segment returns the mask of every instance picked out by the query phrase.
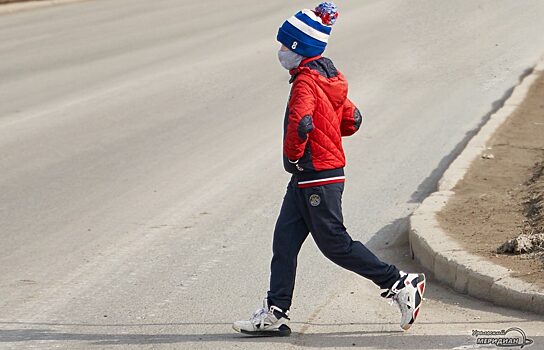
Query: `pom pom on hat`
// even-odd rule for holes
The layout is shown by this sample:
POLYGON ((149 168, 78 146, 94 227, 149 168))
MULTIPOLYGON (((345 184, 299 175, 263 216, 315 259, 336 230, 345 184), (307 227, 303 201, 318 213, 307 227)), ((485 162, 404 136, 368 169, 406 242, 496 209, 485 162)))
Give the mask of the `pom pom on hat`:
POLYGON ((285 21, 278 31, 277 40, 292 51, 305 57, 314 57, 322 54, 327 46, 328 40, 332 30, 332 26, 338 17, 337 7, 331 2, 323 2, 316 7, 315 10, 302 10, 290 18, 285 21))
POLYGON ((321 18, 323 24, 330 26, 334 25, 338 17, 338 11, 337 7, 334 3, 330 2, 323 2, 315 8, 314 12, 317 16, 321 18))

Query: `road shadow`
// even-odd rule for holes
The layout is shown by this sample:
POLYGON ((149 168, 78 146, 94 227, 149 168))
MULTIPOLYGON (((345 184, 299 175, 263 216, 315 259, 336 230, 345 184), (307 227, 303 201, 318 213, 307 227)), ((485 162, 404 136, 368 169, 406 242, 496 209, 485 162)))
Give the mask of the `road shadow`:
MULTIPOLYGON (((475 343, 471 336, 447 335, 409 335, 400 331, 373 331, 310 333, 293 333, 291 337, 282 338, 268 337, 251 337, 237 334, 232 332, 225 333, 192 334, 174 333, 170 334, 108 333, 90 333, 58 331, 46 329, 9 329, 0 331, 0 343, 22 343, 35 342, 68 343, 73 342, 80 343, 86 343, 91 347, 96 347, 116 345, 146 345, 227 342, 242 344, 286 344, 319 348, 338 347, 378 348, 399 349, 449 349, 453 346, 460 346, 475 343)), ((544 336, 531 337, 536 344, 543 344, 544 336)))
MULTIPOLYGON (((2 343, 7 343, 24 348, 36 341, 43 345, 74 344, 87 344, 89 348, 119 345, 142 345, 216 343, 230 342, 251 347, 261 344, 287 344, 305 347, 323 348, 332 347, 386 348, 391 349, 449 349, 456 346, 466 346, 474 343, 475 339, 468 335, 419 335, 396 330, 356 331, 332 332, 319 332, 319 326, 326 327, 360 327, 361 329, 373 327, 386 327, 390 323, 351 323, 347 324, 313 323, 294 322, 295 328, 300 328, 304 325, 311 325, 316 331, 309 333, 294 333, 289 337, 254 337, 238 334, 233 331, 216 333, 210 332, 202 334, 185 334, 184 332, 156 333, 126 332, 126 326, 141 328, 145 324, 108 324, 46 323, 0 322, 0 327, 17 326, 24 327, 17 329, 0 329, 0 348, 2 343), (114 331, 103 332, 103 328, 124 328, 124 331, 114 331), (68 329, 76 327, 88 327, 82 332, 76 332, 68 329), (101 332, 93 331, 94 327, 100 327, 101 332)), ((230 328, 230 323, 168 323, 146 324, 144 326, 179 327, 201 325, 216 325, 226 329, 230 328)), ((529 336, 537 344, 544 344, 544 336, 529 336)), ((451 322, 446 321, 435 323, 420 323, 449 326, 451 322)), ((480 321, 473 321, 478 324, 487 323, 480 321)), ((464 325, 472 322, 463 322, 464 325)))

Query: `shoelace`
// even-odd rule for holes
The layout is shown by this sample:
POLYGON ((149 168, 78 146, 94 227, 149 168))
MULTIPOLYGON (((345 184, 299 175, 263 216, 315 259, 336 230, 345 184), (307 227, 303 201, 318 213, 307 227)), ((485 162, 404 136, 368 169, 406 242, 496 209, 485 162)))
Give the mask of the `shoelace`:
POLYGON ((261 328, 262 327, 264 326, 264 319, 265 321, 267 314, 268 316, 268 310, 264 309, 266 308, 261 308, 257 310, 256 310, 253 315, 251 319, 251 322, 254 324, 259 324, 261 328))
POLYGON ((390 306, 396 306, 400 307, 400 305, 398 301, 397 295, 390 296, 392 297, 387 298, 387 301, 390 306))
POLYGON ((390 302, 390 305, 392 305, 396 304, 400 310, 403 315, 404 315, 405 312, 409 312, 410 309, 408 305, 406 300, 399 300, 399 295, 397 294, 393 296, 389 302, 390 302))
POLYGON ((391 298, 392 299, 396 297, 402 288, 404 288, 404 282, 408 275, 402 271, 400 271, 401 277, 400 279, 395 282, 393 286, 389 289, 384 291, 381 295, 383 298, 390 299, 389 301, 391 305, 391 298))

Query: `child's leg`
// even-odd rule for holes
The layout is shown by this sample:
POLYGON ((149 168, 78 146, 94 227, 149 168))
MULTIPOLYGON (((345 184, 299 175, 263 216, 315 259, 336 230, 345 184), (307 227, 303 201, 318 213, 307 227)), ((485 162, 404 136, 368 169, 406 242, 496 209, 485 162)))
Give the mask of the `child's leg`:
POLYGON ((370 279, 382 289, 391 288, 400 277, 399 271, 395 266, 383 262, 377 257, 361 242, 352 240, 343 224, 341 201, 344 184, 338 183, 304 189, 300 189, 305 199, 304 208, 304 216, 308 226, 317 245, 324 255, 335 263, 366 278, 370 279), (314 205, 317 203, 315 195, 319 196, 319 205, 314 205), (312 194, 314 199, 310 201, 312 194))
POLYGON ((303 243, 309 232, 308 228, 297 205, 297 193, 296 184, 290 183, 283 201, 282 207, 275 228, 273 242, 273 255, 271 267, 270 289, 268 292, 268 305, 274 305, 285 311, 290 309, 295 280, 297 264, 297 257, 303 243))

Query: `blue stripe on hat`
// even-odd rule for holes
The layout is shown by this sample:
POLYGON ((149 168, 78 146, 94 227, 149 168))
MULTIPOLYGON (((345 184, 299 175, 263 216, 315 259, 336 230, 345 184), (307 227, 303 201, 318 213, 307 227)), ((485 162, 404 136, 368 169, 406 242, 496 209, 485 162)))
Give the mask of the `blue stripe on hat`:
POLYGON ((291 50, 305 57, 313 57, 322 54, 326 47, 326 43, 316 39, 304 33, 286 21, 278 31, 277 40, 291 50), (296 45, 293 49, 293 45, 296 41, 296 45))
POLYGON ((301 31, 290 23, 286 21, 282 27, 285 30, 292 36, 298 40, 300 45, 300 43, 304 43, 312 46, 325 48, 327 44, 326 43, 312 37, 305 33, 301 31))
POLYGON ((326 26, 313 19, 301 11, 294 16, 298 19, 309 26, 325 34, 330 35, 332 30, 332 28, 328 26, 326 26))

